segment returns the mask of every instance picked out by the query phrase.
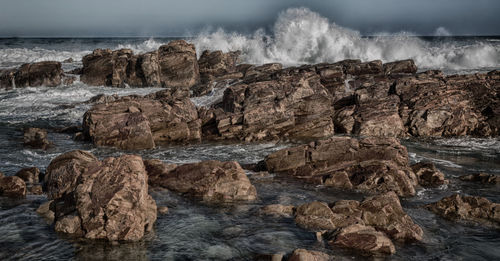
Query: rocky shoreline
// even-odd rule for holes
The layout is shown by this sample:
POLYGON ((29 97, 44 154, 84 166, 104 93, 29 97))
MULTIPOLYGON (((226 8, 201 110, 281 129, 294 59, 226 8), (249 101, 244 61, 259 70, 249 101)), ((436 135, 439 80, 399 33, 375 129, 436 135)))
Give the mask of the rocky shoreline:
MULTIPOLYGON (((76 79, 75 74, 80 74, 80 81, 89 85, 120 87, 165 87, 160 91, 143 96, 101 96, 91 99, 92 106, 83 117, 81 127, 70 128, 76 139, 101 147, 111 147, 125 151, 121 156, 99 159, 89 152, 77 150, 64 153, 53 159, 43 174, 37 167, 20 170, 15 176, 7 177, 0 173, 0 196, 22 198, 29 194, 45 194, 49 200, 36 211, 48 220, 55 231, 79 238, 113 241, 138 241, 154 229, 157 216, 168 212, 159 208, 150 195, 151 190, 168 190, 204 204, 236 204, 258 200, 260 194, 247 176, 248 172, 290 178, 307 183, 362 193, 367 196, 363 201, 348 199, 332 202, 311 202, 300 205, 269 205, 259 210, 258 214, 291 219, 307 233, 314 233, 320 242, 332 248, 347 248, 360 255, 377 256, 392 255, 405 244, 421 241, 425 236, 425 229, 416 224, 401 206, 400 198, 415 197, 417 189, 442 186, 450 182, 430 161, 410 165, 407 149, 398 139, 410 137, 420 139, 463 136, 496 137, 500 135, 500 71, 467 75, 445 75, 439 71, 419 72, 413 60, 391 62, 347 60, 331 64, 319 64, 285 68, 280 64, 251 65, 239 63, 239 52, 204 51, 198 60, 194 45, 178 39, 150 53, 134 54, 129 48, 115 51, 98 49, 83 58, 83 68, 65 73, 58 62, 42 62, 0 71, 0 89, 68 84, 76 79), (168 164, 159 159, 145 159, 132 153, 166 144, 188 144, 223 141, 246 143, 263 141, 292 142, 292 146, 271 153, 258 163, 246 165, 233 161, 203 161, 198 163, 168 164), (196 106, 191 98, 212 93, 217 90, 223 91, 223 97, 206 106, 196 106)), ((447 219, 464 221, 496 228, 500 227, 500 205, 485 198, 454 194, 435 203, 420 206, 447 219)), ((298 249, 287 255, 261 255, 257 260, 330 260, 335 257, 320 252, 298 249)), ((24 131, 24 145, 31 149, 47 149, 54 146, 43 129, 29 128, 24 131)), ((464 181, 496 185, 499 176, 484 173, 459 177, 464 181)))

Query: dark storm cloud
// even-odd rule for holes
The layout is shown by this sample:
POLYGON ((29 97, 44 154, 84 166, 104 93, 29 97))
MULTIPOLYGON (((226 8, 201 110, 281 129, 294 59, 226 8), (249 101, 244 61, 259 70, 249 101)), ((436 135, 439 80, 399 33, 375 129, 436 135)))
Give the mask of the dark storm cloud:
POLYGON ((259 27, 270 28, 279 12, 289 7, 307 7, 334 22, 340 25, 360 31, 364 34, 372 34, 380 32, 390 32, 407 31, 423 35, 432 34, 437 27, 445 27, 455 35, 500 35, 500 1, 496 0, 340 0, 311 0, 307 1, 291 0, 181 0, 173 1, 151 0, 122 0, 118 1, 100 0, 0 0, 0 36, 166 36, 194 34, 205 27, 223 27, 229 30, 252 31, 259 27))

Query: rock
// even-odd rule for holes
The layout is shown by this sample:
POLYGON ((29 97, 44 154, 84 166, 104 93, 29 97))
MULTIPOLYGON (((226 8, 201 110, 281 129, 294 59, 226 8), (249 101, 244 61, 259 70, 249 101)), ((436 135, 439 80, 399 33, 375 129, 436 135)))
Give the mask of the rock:
POLYGON ((485 198, 476 196, 462 196, 458 194, 455 194, 448 197, 446 197, 435 203, 426 205, 425 207, 435 213, 447 219, 456 220, 468 221, 498 228, 500 228, 500 204, 492 202, 485 198))
POLYGON ((383 72, 383 70, 382 61, 378 60, 367 62, 363 63, 349 62, 343 64, 345 73, 349 75, 360 76, 360 75, 375 74, 379 74, 383 72))
POLYGON ((110 49, 96 49, 90 54, 83 57, 82 60, 83 65, 82 72, 80 79, 85 84, 93 86, 111 86, 112 82, 113 74, 113 63, 112 59, 113 53, 110 49))
POLYGON ((211 78, 215 78, 227 75, 236 72, 236 65, 238 61, 239 56, 241 52, 239 51, 224 53, 221 51, 215 51, 211 52, 205 49, 201 55, 198 61, 200 75, 202 80, 208 80, 211 78))
POLYGON ((162 215, 164 215, 168 213, 169 212, 169 208, 165 206, 161 206, 163 207, 158 207, 158 209, 157 209, 159 214, 162 215))
POLYGON ((9 90, 15 87, 15 74, 17 70, 15 69, 0 69, 0 89, 4 89, 9 90))
POLYGON ((30 87, 42 86, 55 87, 61 85, 64 72, 61 67, 61 63, 52 61, 45 61, 29 64, 24 64, 16 71, 15 76, 15 87, 18 88, 32 86, 30 87))
POLYGON ((202 199, 203 201, 218 202, 246 201, 255 200, 257 196, 255 187, 250 182, 244 171, 237 162, 204 161, 204 162, 180 165, 167 173, 162 175, 157 184, 151 185, 159 186, 194 197, 202 199))
POLYGON ((49 199, 55 199, 63 197, 63 195, 72 193, 76 188, 81 176, 88 168, 90 164, 99 161, 95 156, 88 152, 79 150, 75 150, 60 155, 51 161, 46 171, 45 182, 47 189, 47 194, 49 199))
POLYGON ((295 211, 295 207, 291 205, 272 204, 263 207, 259 210, 259 214, 264 215, 279 217, 292 217, 295 211))
POLYGON ((8 197, 13 198, 24 198, 26 195, 26 191, 27 191, 25 182, 20 178, 16 176, 7 176, 3 177, 0 177, 0 196, 8 197))
POLYGON ((333 260, 333 257, 332 257, 327 254, 322 252, 309 250, 301 249, 295 249, 289 258, 288 261, 326 261, 333 260))
POLYGON ((409 59, 407 60, 402 60, 393 62, 385 63, 383 66, 384 74, 386 75, 401 74, 415 74, 417 71, 417 67, 414 62, 413 60, 409 59))
POLYGON ((280 150, 268 155, 264 160, 268 171, 291 176, 313 183, 334 186, 340 188, 349 188, 358 189, 369 192, 381 193, 394 190, 399 196, 414 196, 417 179, 408 164, 408 154, 406 148, 400 144, 398 140, 393 138, 369 138, 359 139, 347 137, 333 137, 328 139, 316 141, 309 144, 280 150))
POLYGON ((46 220, 49 224, 53 224, 55 218, 54 213, 51 209, 50 211, 50 205, 51 205, 53 201, 51 200, 52 201, 48 201, 42 204, 37 208, 36 212, 46 220))
POLYGON ((283 254, 259 254, 255 256, 253 260, 256 261, 282 261, 284 256, 283 254))
POLYGON ((47 170, 46 181, 50 198, 54 199, 49 208, 55 215, 55 231, 71 234, 78 237, 83 236, 90 239, 103 239, 111 241, 121 240, 132 241, 140 240, 146 231, 150 231, 156 219, 157 211, 156 204, 148 193, 147 174, 141 157, 132 155, 125 155, 118 158, 107 158, 102 161, 97 161, 93 155, 80 151, 73 151, 61 155, 52 161, 47 170), (68 182, 61 182, 64 178, 68 182))
POLYGON ((43 189, 41 185, 32 185, 27 187, 28 194, 37 195, 42 195, 43 193, 43 189))
POLYGON ((27 183, 31 183, 31 184, 40 182, 39 181, 39 177, 40 171, 39 169, 35 167, 30 167, 32 168, 24 168, 17 172, 15 175, 19 177, 24 181, 27 183))
POLYGON ((341 229, 339 233, 335 237, 335 239, 329 242, 330 245, 339 247, 352 249, 368 255, 390 255, 395 253, 395 247, 389 238, 382 233, 377 231, 372 227, 359 224, 355 224, 341 229))
POLYGON ((28 128, 24 130, 24 145, 27 146, 38 149, 41 149, 45 150, 49 148, 52 144, 48 139, 46 130, 38 128, 28 128))
POLYGON ((450 183, 445 177, 443 173, 436 168, 433 163, 427 162, 421 162, 411 166, 412 169, 417 176, 418 177, 418 181, 421 186, 428 187, 434 187, 450 183))
POLYGON ((397 241, 406 242, 418 241, 422 240, 423 230, 417 225, 413 221, 404 211, 400 204, 399 197, 393 192, 389 192, 384 194, 367 198, 361 202, 350 200, 342 200, 335 202, 330 208, 326 203, 318 202, 307 203, 298 207, 296 212, 295 221, 298 225, 304 228, 315 231, 329 230, 330 231, 357 224, 374 227, 378 231, 384 232, 389 237, 397 241))
POLYGON ((144 164, 148 175, 148 181, 151 186, 154 186, 160 183, 163 177, 167 176, 170 171, 174 170, 177 166, 176 164, 167 164, 157 159, 152 159, 148 160, 144 160, 144 164))
POLYGON ((95 105, 90 110, 85 113, 83 123, 83 129, 86 136, 90 138, 93 143, 98 146, 110 146, 128 150, 147 149, 155 147, 156 143, 196 141, 201 139, 201 123, 198 117, 198 113, 195 106, 187 96, 176 91, 168 90, 164 90, 144 97, 136 96, 130 96, 124 97, 109 103, 95 105))
POLYGON ((200 77, 196 53, 194 45, 188 43, 183 40, 174 40, 165 45, 160 46, 158 53, 158 60, 160 76, 160 82, 161 86, 166 87, 185 89, 189 90, 193 86, 198 82, 200 77))
POLYGON ((500 184, 500 176, 492 174, 480 173, 476 173, 478 174, 465 175, 458 178, 463 181, 477 182, 489 184, 500 184))

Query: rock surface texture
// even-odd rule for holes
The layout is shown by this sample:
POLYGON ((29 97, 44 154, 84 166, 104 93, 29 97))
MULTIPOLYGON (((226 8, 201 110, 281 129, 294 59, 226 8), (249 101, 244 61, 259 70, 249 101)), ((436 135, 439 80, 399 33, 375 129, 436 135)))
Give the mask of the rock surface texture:
POLYGON ((16 69, 0 69, 0 89, 7 89, 29 87, 36 87, 40 86, 55 87, 61 85, 64 81, 68 81, 69 78, 66 77, 61 67, 61 63, 53 61, 45 61, 43 62, 39 62, 28 64, 24 64, 20 67, 16 69))
POLYGON ((53 144, 48 139, 47 131, 43 129, 37 128, 28 128, 24 130, 24 135, 23 137, 24 145, 32 148, 45 150, 49 148, 53 144))
POLYGON ((54 212, 55 230, 59 232, 70 234, 74 236, 94 239, 136 241, 141 239, 146 231, 151 231, 157 216, 156 203, 148 193, 148 179, 146 170, 141 157, 127 154, 117 158, 107 158, 102 161, 97 160, 91 153, 80 151, 72 151, 59 156, 52 161, 47 170, 46 180, 49 198, 53 200, 48 210, 54 212))

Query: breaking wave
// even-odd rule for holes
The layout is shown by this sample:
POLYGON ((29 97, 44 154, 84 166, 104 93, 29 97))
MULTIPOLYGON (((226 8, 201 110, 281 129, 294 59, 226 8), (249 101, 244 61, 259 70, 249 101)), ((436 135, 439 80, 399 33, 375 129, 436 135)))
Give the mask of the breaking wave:
MULTIPOLYGON (((261 64, 272 62, 280 62, 286 65, 293 65, 309 63, 333 62, 345 59, 360 59, 365 61, 379 59, 385 62, 410 58, 415 60, 420 69, 438 69, 451 70, 493 68, 500 66, 500 43, 477 39, 457 41, 453 40, 428 41, 405 32, 391 35, 384 34, 372 37, 362 37, 359 32, 339 26, 309 9, 303 8, 292 8, 286 10, 279 15, 273 27, 272 34, 268 34, 262 29, 258 30, 251 35, 245 35, 235 32, 227 32, 221 28, 213 32, 205 32, 192 39, 198 50, 220 50, 227 51, 242 50, 244 62, 261 64)), ((441 35, 449 33, 445 28, 439 28, 435 31, 441 35)))

